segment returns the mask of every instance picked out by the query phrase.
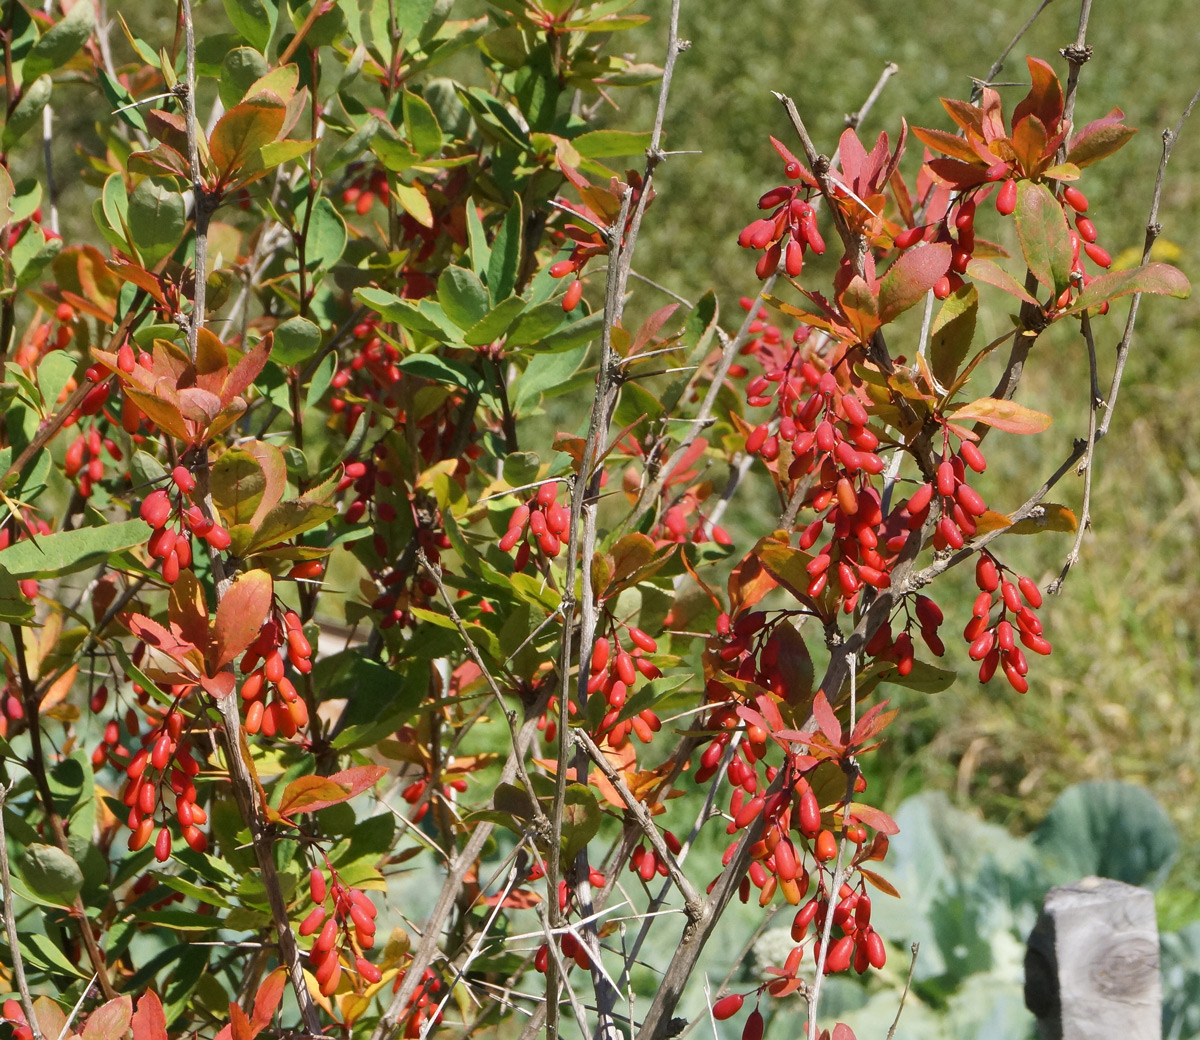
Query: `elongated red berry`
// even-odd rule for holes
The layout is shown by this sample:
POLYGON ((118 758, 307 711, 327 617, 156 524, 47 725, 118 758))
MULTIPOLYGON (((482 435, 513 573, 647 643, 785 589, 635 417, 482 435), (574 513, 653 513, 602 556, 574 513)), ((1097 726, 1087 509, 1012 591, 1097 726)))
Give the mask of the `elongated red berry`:
POLYGON ((1066 186, 1063 191, 1063 199, 1074 209, 1078 212, 1085 212, 1088 208, 1089 203, 1085 194, 1073 186, 1066 186))
POLYGON ((732 1017, 743 1007, 744 999, 741 994, 729 994, 716 1002, 712 1008, 713 1017, 718 1020, 724 1020, 732 1017))
POLYGON ((997 194, 995 204, 998 213, 1003 216, 1010 215, 1015 209, 1017 197, 1017 181, 1011 178, 1004 182, 997 194))
POLYGON ((165 489, 158 489, 146 497, 143 501, 139 511, 141 518, 154 529, 161 529, 165 525, 172 511, 170 499, 165 489))

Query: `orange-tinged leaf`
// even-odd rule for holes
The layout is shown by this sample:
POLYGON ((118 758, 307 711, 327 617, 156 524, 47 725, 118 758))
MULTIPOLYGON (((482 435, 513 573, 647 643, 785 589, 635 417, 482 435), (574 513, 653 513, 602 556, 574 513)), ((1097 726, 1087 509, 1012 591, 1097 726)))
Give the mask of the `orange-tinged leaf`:
POLYGON ((164 1009, 157 994, 148 990, 139 999, 131 1021, 133 1040, 167 1040, 167 1028, 164 1009))
POLYGON ((1003 431, 1016 434, 1032 434, 1044 431, 1051 423, 1051 417, 1010 400, 984 397, 964 405, 953 413, 954 421, 960 423, 973 420, 1003 431))
POLYGON ((1010 533, 1025 535, 1038 534, 1047 532, 1074 533, 1078 530, 1078 521, 1073 511, 1064 505, 1053 503, 1044 503, 1039 507, 1040 512, 1035 515, 1011 524, 1008 529, 1010 533))
POLYGON ((304 812, 312 812, 349 800, 371 787, 388 772, 385 766, 357 766, 326 777, 312 776, 301 777, 289 784, 285 790, 278 812, 285 818, 304 812))
POLYGON ((121 996, 108 1001, 91 1013, 82 1031, 82 1040, 120 1040, 129 1028, 132 1017, 132 1002, 129 996, 121 996))
POLYGON ((123 390, 137 405, 139 409, 157 425, 179 439, 190 443, 192 436, 185 423, 177 403, 165 399, 157 393, 150 392, 126 385, 123 390))
POLYGON ((977 533, 986 534, 996 530, 1003 530, 1013 525, 1008 515, 989 510, 976 519, 977 533))
POLYGON ((867 345, 881 324, 879 309, 879 301, 864 278, 855 274, 842 293, 838 301, 843 312, 854 330, 859 342, 867 345))
POLYGON ((269 1025, 282 999, 286 984, 286 969, 279 967, 268 975, 260 986, 256 996, 251 1021, 253 1035, 256 1035, 269 1025))
MULTIPOLYGON (((956 99, 940 98, 941 103, 949 115, 960 128, 968 133, 972 132, 979 137, 983 137, 983 117, 981 109, 964 101, 956 99)), ((915 134, 917 128, 913 128, 915 134)))
POLYGON ((242 395, 264 369, 273 344, 274 331, 271 331, 252 347, 239 361, 226 381, 220 393, 222 404, 226 406, 236 397, 242 395))
POLYGON ((233 1040, 253 1040, 254 1034, 248 1017, 238 1004, 231 1002, 229 1006, 231 1034, 233 1040))
POLYGON ((230 586, 218 606, 212 633, 211 671, 213 675, 240 654, 256 639, 271 608, 273 593, 273 580, 266 570, 252 570, 239 575, 230 586))
POLYGON ((822 733, 835 745, 840 745, 842 738, 842 728, 823 690, 818 690, 813 702, 811 710, 813 717, 822 733))
POLYGON ((931 149, 973 165, 981 163, 981 158, 966 139, 942 130, 914 127, 910 128, 914 135, 931 149))
POLYGON ((892 884, 879 874, 871 870, 859 866, 859 871, 864 878, 873 886, 886 894, 900 899, 900 894, 892 884))
POLYGON ((1015 123, 1012 138, 1012 149, 1026 174, 1034 172, 1043 158, 1048 138, 1046 128, 1035 115, 1029 114, 1015 123))
POLYGON ((228 110, 219 120, 210 137, 210 150, 213 161, 223 182, 227 183, 234 179, 239 168, 244 165, 265 145, 276 139, 283 127, 286 111, 284 107, 259 103, 242 103, 228 110))

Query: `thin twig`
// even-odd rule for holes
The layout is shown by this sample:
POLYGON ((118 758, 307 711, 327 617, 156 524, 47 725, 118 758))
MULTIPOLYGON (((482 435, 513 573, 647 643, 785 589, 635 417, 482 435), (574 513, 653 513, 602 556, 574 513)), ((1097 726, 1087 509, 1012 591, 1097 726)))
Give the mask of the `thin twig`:
POLYGON ((0 784, 0 884, 3 890, 3 912, 13 971, 27 1023, 32 1031, 35 1040, 44 1040, 34 1009, 26 978, 14 913, 10 868, 8 856, 6 834, 3 819, 3 813, 10 787, 0 784))
POLYGON ((918 942, 913 942, 910 947, 911 953, 910 963, 904 989, 901 996, 895 1017, 886 1035, 885 1040, 893 1040, 905 1002, 910 990, 920 945, 918 942))

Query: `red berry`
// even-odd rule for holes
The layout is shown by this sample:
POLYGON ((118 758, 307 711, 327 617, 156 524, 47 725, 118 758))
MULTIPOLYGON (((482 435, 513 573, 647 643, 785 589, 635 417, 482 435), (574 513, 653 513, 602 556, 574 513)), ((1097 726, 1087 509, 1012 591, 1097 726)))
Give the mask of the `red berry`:
POLYGON ((713 1017, 718 1020, 725 1020, 736 1014, 743 1007, 744 999, 741 994, 729 994, 716 1002, 712 1008, 713 1017))
POLYGON ((144 521, 155 529, 162 529, 171 514, 172 508, 169 496, 164 489, 158 489, 144 499, 138 513, 144 521))
POLYGON ((995 205, 998 213, 1003 216, 1010 215, 1015 209, 1017 197, 1017 181, 1011 178, 1004 182, 997 194, 995 205))
POLYGON ((568 288, 562 299, 562 305, 564 312, 572 312, 578 305, 582 296, 583 288, 583 284, 581 280, 575 279, 568 288))
POLYGON ((1081 213, 1086 211, 1089 205, 1087 197, 1078 189, 1072 186, 1066 186, 1063 191, 1063 198, 1072 208, 1081 213))

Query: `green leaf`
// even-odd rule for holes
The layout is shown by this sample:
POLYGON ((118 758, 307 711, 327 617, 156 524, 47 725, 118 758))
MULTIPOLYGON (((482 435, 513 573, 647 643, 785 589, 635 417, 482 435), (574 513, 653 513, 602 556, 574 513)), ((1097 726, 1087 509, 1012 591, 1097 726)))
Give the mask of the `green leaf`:
POLYGON ((183 197, 180 193, 152 178, 144 178, 128 199, 128 220, 129 232, 140 255, 144 267, 151 268, 175 249, 182 235, 187 222, 183 197))
POLYGON ((1060 795, 1033 837, 1053 883, 1068 883, 1090 874, 1110 878, 1130 884, 1155 888, 1163 882, 1180 849, 1179 833, 1168 815, 1144 787, 1118 781, 1090 781, 1069 787, 1060 795))
MULTIPOLYGON (((603 311, 596 311, 534 341, 530 345, 539 351, 554 352, 570 350, 582 344, 589 343, 601 333, 604 320, 603 311)), ((528 331, 523 321, 530 311, 515 323, 514 329, 509 339, 510 344, 514 335, 522 338, 522 333, 528 331)), ((550 301, 542 307, 556 307, 561 311, 561 305, 556 301, 550 301)))
POLYGON ((258 51, 265 53, 275 26, 277 15, 277 5, 271 0, 222 0, 228 18, 240 35, 258 51))
POLYGON ((42 358, 37 367, 37 382, 47 408, 53 409, 60 395, 75 372, 77 365, 77 360, 65 351, 51 351, 42 358))
POLYGON ((586 785, 573 783, 566 786, 563 810, 563 823, 561 836, 563 860, 571 863, 578 852, 582 851, 599 830, 602 818, 602 812, 594 794, 586 785))
POLYGON ((103 69, 98 69, 100 86, 106 98, 113 107, 114 111, 120 109, 118 116, 122 121, 133 128, 147 133, 148 128, 144 118, 139 108, 125 108, 136 100, 128 90, 103 69))
POLYGON ((433 354, 414 354, 402 359, 397 366, 402 372, 452 386, 472 390, 480 390, 482 383, 479 374, 462 363, 439 357, 433 354))
POLYGON ((594 130, 571 139, 571 144, 582 157, 592 159, 613 158, 640 155, 644 153, 650 144, 652 136, 650 132, 632 132, 612 130, 594 130))
MULTIPOLYGON (((472 268, 476 274, 490 282, 487 276, 487 272, 491 254, 491 247, 487 244, 486 234, 475 205, 468 203, 465 207, 469 246, 469 252, 472 268)), ((495 303, 494 292, 492 298, 495 303)))
POLYGON ((269 67, 266 60, 259 50, 249 47, 235 47, 224 54, 220 64, 219 93, 222 104, 231 109, 241 102, 252 85, 269 72, 269 67))
POLYGON ((967 273, 972 279, 989 284, 1027 303, 1038 306, 1038 301, 1010 274, 991 260, 983 259, 973 259, 968 263, 967 273))
POLYGON ((588 346, 583 345, 573 350, 554 353, 538 353, 534 354, 517 384, 516 398, 512 405, 517 415, 524 415, 537 406, 542 395, 554 388, 566 385, 586 358, 588 346))
POLYGON ((234 448, 222 454, 213 464, 210 476, 213 504, 223 521, 230 527, 249 522, 254 515, 266 491, 267 479, 262 464, 249 452, 240 448, 234 448))
POLYGON ((24 82, 32 81, 45 74, 52 73, 67 63, 85 43, 94 26, 94 12, 92 3, 76 3, 65 17, 49 29, 34 45, 24 60, 21 73, 24 82))
POLYGON ((1073 314, 1119 297, 1136 293, 1153 293, 1179 298, 1187 298, 1190 294, 1190 284, 1186 276, 1175 267, 1164 263, 1150 263, 1143 266, 1123 271, 1107 272, 1094 278, 1080 294, 1068 312, 1073 314))
POLYGON ((409 91, 405 91, 402 104, 403 118, 409 141, 418 155, 423 158, 435 157, 440 154, 443 143, 443 134, 435 114, 429 104, 420 96, 409 91))
MULTIPOLYGON (((309 224, 306 242, 305 265, 310 270, 329 270, 340 260, 346 247, 348 236, 345 223, 330 199, 323 195, 316 200, 309 224)), ((298 220, 304 219, 302 211, 298 220)))
POLYGON ((1058 294, 1069 285, 1072 252, 1069 228, 1061 206, 1045 184, 1022 180, 1018 184, 1018 193, 1015 216, 1018 237, 1026 264, 1040 283, 1058 294))
POLYGON ((24 624, 29 622, 33 615, 33 603, 21 593, 17 579, 6 570, 0 567, 0 622, 16 624, 24 624))
POLYGON ((249 548, 250 552, 273 545, 278 542, 289 540, 297 535, 320 525, 337 514, 337 508, 307 499, 301 498, 281 502, 267 513, 257 531, 249 548))
POLYGON ((404 328, 440 338, 443 327, 411 302, 376 288, 362 288, 355 290, 355 297, 369 308, 382 316, 386 321, 394 322, 404 328))
POLYGON ((463 333, 463 341, 470 346, 481 346, 489 344, 503 336, 527 305, 521 297, 509 296, 463 333))
POLYGON ((36 843, 26 847, 21 860, 20 869, 25 882, 36 895, 64 906, 71 904, 83 886, 83 876, 79 866, 68 854, 55 846, 36 843))
POLYGON ((524 220, 520 197, 516 196, 494 239, 487 268, 487 283, 492 302, 496 304, 510 296, 514 289, 520 268, 523 246, 524 220))
POLYGON ((978 313, 978 291, 973 284, 964 284, 944 301, 933 323, 929 351, 930 364, 935 377, 941 385, 948 387, 953 382, 974 338, 978 313))
POLYGON ((322 336, 319 327, 307 318, 296 316, 276 326, 271 359, 286 367, 294 367, 307 360, 320 348, 322 336))
POLYGON ((0 552, 0 565, 17 578, 48 578, 78 572, 111 555, 148 541, 152 528, 139 519, 57 533, 37 538, 36 543, 26 539, 0 552))
POLYGON ((61 238, 47 238, 41 227, 33 225, 26 230, 11 251, 10 257, 18 288, 23 288, 35 280, 62 250, 63 244, 61 238))
POLYGON ((487 290, 477 275, 465 268, 450 266, 444 269, 438 280, 438 301, 446 314, 455 325, 464 330, 470 329, 487 314, 489 301, 487 290))

